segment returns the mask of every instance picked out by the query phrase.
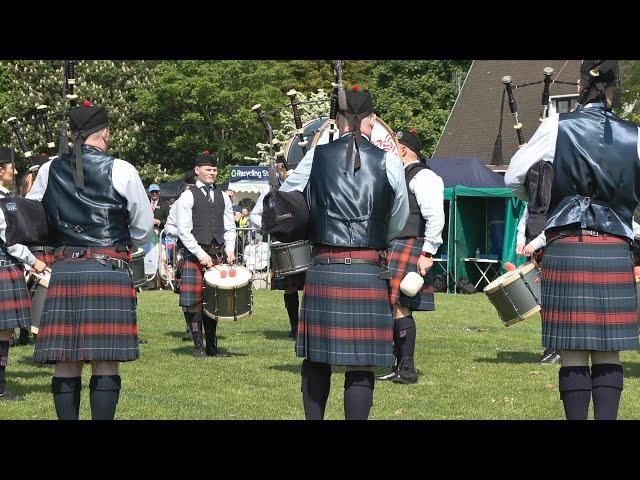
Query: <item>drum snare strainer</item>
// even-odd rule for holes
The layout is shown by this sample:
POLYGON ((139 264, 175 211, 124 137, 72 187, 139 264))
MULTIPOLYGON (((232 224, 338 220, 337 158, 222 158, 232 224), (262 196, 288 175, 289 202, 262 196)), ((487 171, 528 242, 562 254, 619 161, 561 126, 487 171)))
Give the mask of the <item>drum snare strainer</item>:
POLYGON ((509 326, 528 318, 541 310, 541 297, 540 270, 535 262, 528 262, 515 269, 504 274, 493 281, 484 288, 484 292, 497 311, 505 326, 509 326))

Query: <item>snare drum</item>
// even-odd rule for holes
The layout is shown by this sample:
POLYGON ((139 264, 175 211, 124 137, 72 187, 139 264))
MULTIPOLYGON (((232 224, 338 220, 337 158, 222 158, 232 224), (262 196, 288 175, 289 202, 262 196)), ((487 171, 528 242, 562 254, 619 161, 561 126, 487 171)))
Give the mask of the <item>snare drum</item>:
POLYGON ((26 280, 27 282, 27 286, 31 296, 31 333, 38 334, 43 309, 48 289, 51 273, 50 269, 47 267, 43 273, 37 273, 32 270, 29 273, 26 280))
POLYGON ((204 275, 204 292, 203 313, 209 317, 218 320, 239 320, 252 313, 252 291, 251 286, 252 272, 243 266, 233 266, 226 264, 220 264, 206 271, 204 275))
POLYGON ((485 287, 484 292, 498 312, 501 319, 505 326, 509 326, 533 315, 541 310, 541 279, 540 270, 534 262, 528 262, 514 270, 510 271, 499 277, 485 287))
POLYGON ((298 273, 305 272, 308 268, 311 257, 311 244, 307 241, 299 241, 290 243, 273 242, 271 245, 271 254, 272 264, 275 275, 280 277, 294 275, 298 273))
POLYGON ((130 268, 132 276, 133 284, 134 288, 138 288, 143 286, 147 281, 145 273, 144 264, 144 260, 145 256, 143 248, 138 248, 138 250, 133 254, 130 263, 130 268))

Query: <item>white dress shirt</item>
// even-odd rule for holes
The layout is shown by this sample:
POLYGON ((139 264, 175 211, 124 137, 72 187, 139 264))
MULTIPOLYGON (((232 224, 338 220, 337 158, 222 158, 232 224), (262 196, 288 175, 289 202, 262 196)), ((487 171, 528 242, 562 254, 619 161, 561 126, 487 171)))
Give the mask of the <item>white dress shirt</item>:
MULTIPOLYGON (((391 212, 391 216, 389 224, 388 239, 396 237, 403 229, 409 214, 409 210, 406 185, 403 165, 399 158, 393 153, 385 152, 385 169, 389 183, 395 193, 394 201, 391 212)), ((279 189, 284 192, 291 191, 296 191, 303 192, 308 182, 312 166, 315 147, 307 151, 307 152, 294 171, 285 181, 279 189)), ((361 135, 366 139, 369 140, 365 135, 361 135)))
POLYGON ((260 241, 256 243, 250 243, 245 247, 243 255, 246 267, 253 271, 259 271, 265 269, 269 265, 270 253, 269 245, 266 242, 260 241))
POLYGON ((178 236, 177 223, 177 201, 175 201, 170 207, 166 222, 165 223, 164 230, 169 234, 174 236, 178 236))
MULTIPOLYGON (((26 246, 20 244, 16 244, 5 248, 11 256, 31 266, 36 262, 36 258, 26 246)), ((5 234, 7 225, 3 210, 0 208, 0 237, 4 243, 6 239, 5 234)), ((3 186, 0 186, 0 198, 5 198, 10 191, 3 186)))
MULTIPOLYGON (((153 232, 153 214, 150 208, 149 199, 138 173, 134 166, 124 160, 114 159, 111 175, 114 190, 126 199, 129 218, 129 230, 132 241, 140 247, 151 239, 153 232)), ((25 198, 41 201, 46 191, 48 183, 49 169, 52 161, 49 161, 39 168, 37 176, 32 188, 25 198)))
MULTIPOLYGON (((442 179, 436 173, 429 169, 423 169, 412 178, 408 185, 408 190, 415 195, 422 216, 426 221, 422 251, 435 255, 438 249, 443 242, 442 237, 442 232, 445 223, 444 202, 444 185, 442 179)), ((418 163, 419 159, 415 161, 405 165, 405 169, 414 163, 418 163)))
MULTIPOLYGON (((524 213, 520 220, 518 224, 517 231, 517 235, 516 244, 525 246, 527 245, 525 232, 526 230, 526 224, 528 220, 529 216, 527 208, 524 213)), ((528 243, 536 250, 543 248, 546 244, 546 236, 544 230, 535 238, 528 243)))
MULTIPOLYGON (((177 224, 178 235, 185 247, 201 261, 208 255, 198 243, 192 233, 193 227, 193 222, 192 211, 194 203, 194 198, 191 190, 185 190, 176 202, 177 224)), ((223 197, 225 206, 224 213, 224 232, 225 250, 227 255, 234 253, 236 241, 236 228, 233 216, 232 202, 229 197, 225 192, 221 192, 223 197)), ((201 189, 206 185, 198 179, 194 188, 201 189)), ((215 197, 210 190, 209 197, 214 201, 215 197)))

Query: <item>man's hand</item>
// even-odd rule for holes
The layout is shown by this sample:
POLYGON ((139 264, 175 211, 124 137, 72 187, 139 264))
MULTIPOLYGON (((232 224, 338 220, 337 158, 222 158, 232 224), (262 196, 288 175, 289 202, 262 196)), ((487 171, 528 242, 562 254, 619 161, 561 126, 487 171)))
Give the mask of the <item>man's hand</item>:
POLYGON ((418 260, 417 265, 419 273, 423 276, 425 276, 432 267, 433 263, 433 259, 429 257, 421 256, 420 256, 418 260))
POLYGON ((527 257, 531 257, 531 256, 535 251, 535 249, 530 245, 532 244, 528 244, 524 247, 523 252, 523 254, 527 257))
POLYGON ((517 244, 519 245, 516 245, 516 250, 515 250, 517 255, 523 255, 524 247, 525 246, 521 244, 517 244))
POLYGON ((234 263, 236 259, 235 254, 232 252, 227 251, 226 253, 227 257, 227 261, 230 263, 234 263))
POLYGON ((206 255, 200 262, 205 268, 209 268, 213 267, 213 263, 211 257, 208 255, 206 255))
POLYGON ((32 267, 36 272, 40 273, 44 272, 46 268, 46 264, 40 260, 36 259, 36 260, 32 267))

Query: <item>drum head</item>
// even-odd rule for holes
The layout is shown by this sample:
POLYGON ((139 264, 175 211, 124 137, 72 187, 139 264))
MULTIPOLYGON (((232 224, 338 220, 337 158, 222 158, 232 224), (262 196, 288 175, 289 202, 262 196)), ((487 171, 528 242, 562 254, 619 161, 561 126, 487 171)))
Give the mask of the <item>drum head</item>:
MULTIPOLYGON (((304 156, 301 148, 298 144, 300 141, 298 135, 294 135, 286 141, 284 149, 284 156, 287 162, 288 168, 295 168, 304 156)), ((325 115, 311 120, 303 124, 304 138, 308 141, 307 148, 307 152, 311 147, 312 141, 315 135, 328 119, 325 115)))
POLYGON ((232 289, 246 286, 252 280, 252 272, 248 269, 242 266, 237 265, 233 266, 226 264, 220 264, 206 271, 204 275, 204 280, 206 284, 212 287, 217 287, 221 289, 232 289), (235 276, 230 276, 229 271, 235 268, 235 276))
MULTIPOLYGON (((376 116, 376 122, 372 131, 372 137, 371 142, 378 147, 388 152, 391 152, 398 156, 398 144, 394 132, 383 120, 376 116)), ((320 130, 313 138, 312 147, 325 144, 329 142, 329 121, 327 120, 322 126, 320 130)), ((334 135, 334 139, 336 139, 338 135, 334 135)))
POLYGON ((483 291, 487 293, 491 293, 501 287, 505 287, 520 278, 520 274, 525 275, 537 266, 534 262, 529 262, 520 266, 513 271, 509 271, 497 278, 486 286, 483 291))

